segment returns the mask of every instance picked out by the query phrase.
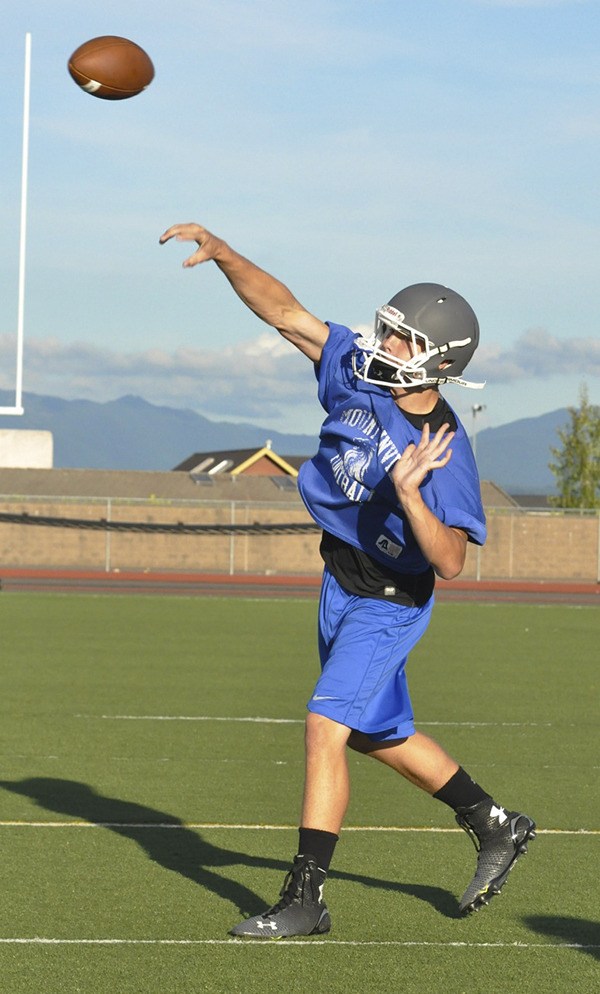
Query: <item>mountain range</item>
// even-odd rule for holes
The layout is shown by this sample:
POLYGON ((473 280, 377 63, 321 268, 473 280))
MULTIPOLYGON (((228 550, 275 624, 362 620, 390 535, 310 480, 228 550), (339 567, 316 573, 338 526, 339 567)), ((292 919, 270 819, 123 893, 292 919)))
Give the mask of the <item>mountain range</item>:
MULTIPOLYGON (((195 452, 261 447, 270 439, 274 450, 280 455, 313 455, 317 445, 317 436, 283 433, 251 424, 213 421, 191 410, 157 406, 135 396, 127 396, 105 403, 83 400, 71 400, 26 393, 23 399, 25 414, 19 417, 0 415, 0 429, 31 429, 51 431, 54 442, 54 467, 59 468, 80 468, 144 470, 170 470, 195 452)), ((478 431, 476 439, 476 453, 481 477, 495 483, 511 494, 548 494, 555 490, 555 480, 548 467, 551 457, 550 448, 558 444, 557 430, 568 422, 568 410, 564 408, 533 418, 520 419, 498 427, 478 431)), ((15 400, 7 391, 0 391, 0 404, 8 406, 15 400)))

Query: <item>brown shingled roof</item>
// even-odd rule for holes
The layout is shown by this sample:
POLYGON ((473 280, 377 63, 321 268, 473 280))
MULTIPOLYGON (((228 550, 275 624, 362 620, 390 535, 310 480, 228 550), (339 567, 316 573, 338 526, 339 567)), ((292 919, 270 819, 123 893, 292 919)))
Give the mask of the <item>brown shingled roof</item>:
MULTIPOLYGON (((80 469, 0 469, 0 497, 30 496, 107 498, 122 499, 223 500, 282 502, 296 504, 301 501, 296 487, 281 489, 282 477, 218 474, 212 478, 203 473, 197 482, 189 473, 168 471, 164 472, 80 469)), ((482 480, 482 496, 484 507, 518 507, 518 503, 494 483, 482 480)))
POLYGON ((284 490, 280 488, 281 476, 276 479, 268 476, 232 476, 226 473, 208 479, 204 476, 197 483, 188 473, 79 469, 0 469, 0 497, 30 496, 132 499, 206 500, 292 502, 300 502, 296 487, 284 490))
POLYGON ((279 456, 268 443, 264 447, 228 450, 220 450, 209 452, 199 452, 193 454, 173 468, 177 472, 199 473, 203 472, 214 473, 218 466, 222 466, 221 472, 236 474, 247 463, 251 463, 263 457, 267 462, 271 460, 278 468, 295 475, 302 463, 309 457, 287 456, 279 456))

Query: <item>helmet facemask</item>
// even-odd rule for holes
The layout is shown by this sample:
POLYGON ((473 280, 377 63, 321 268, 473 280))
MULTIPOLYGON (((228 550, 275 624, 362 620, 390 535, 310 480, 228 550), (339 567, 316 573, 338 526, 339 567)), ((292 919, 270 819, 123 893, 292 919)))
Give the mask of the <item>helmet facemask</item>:
MULTIPOLYGON (((479 338, 462 333, 462 326, 456 336, 443 334, 437 329, 438 345, 423 331, 408 322, 404 313, 390 303, 381 307, 376 313, 374 332, 371 336, 356 338, 357 349, 353 355, 353 369, 356 376, 366 382, 385 387, 397 387, 406 388, 438 386, 445 383, 454 383, 467 387, 478 388, 483 387, 484 383, 470 383, 452 372, 461 373, 475 350, 479 338), (383 349, 383 344, 392 334, 400 335, 410 343, 411 358, 397 358, 383 349)), ((415 289, 421 291, 426 287, 447 294, 453 293, 435 285, 418 285, 400 293, 398 298, 415 289)), ((436 299, 430 297, 428 302, 442 304, 448 299, 445 294, 436 299)))

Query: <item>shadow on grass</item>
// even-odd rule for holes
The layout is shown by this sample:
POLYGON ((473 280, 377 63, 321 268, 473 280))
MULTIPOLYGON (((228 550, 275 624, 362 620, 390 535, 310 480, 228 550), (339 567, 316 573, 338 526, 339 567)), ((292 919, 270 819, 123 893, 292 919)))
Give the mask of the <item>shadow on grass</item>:
MULTIPOLYGON (((75 781, 51 778, 29 778, 18 781, 0 781, 0 788, 28 797, 44 809, 90 822, 135 842, 153 862, 194 882, 236 905, 242 915, 253 915, 265 910, 265 899, 243 885, 217 872, 222 868, 235 865, 275 869, 287 873, 291 862, 265 857, 256 857, 240 851, 213 845, 175 816, 143 805, 101 795, 85 784, 75 781)), ((441 914, 450 918, 458 917, 456 897, 442 888, 380 879, 350 872, 332 870, 328 876, 380 889, 406 894, 428 903, 441 914)))
POLYGON ((523 919, 525 925, 533 931, 546 936, 557 937, 564 943, 571 945, 576 949, 600 959, 600 923, 584 919, 556 916, 528 916, 523 919))

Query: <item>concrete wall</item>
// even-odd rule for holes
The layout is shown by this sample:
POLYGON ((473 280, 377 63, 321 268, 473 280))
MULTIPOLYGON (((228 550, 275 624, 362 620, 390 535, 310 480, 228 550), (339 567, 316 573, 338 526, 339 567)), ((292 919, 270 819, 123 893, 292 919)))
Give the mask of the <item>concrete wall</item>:
MULTIPOLYGON (((108 570, 170 570, 262 574, 319 574, 322 566, 318 551, 319 533, 275 535, 236 534, 232 535, 184 535, 137 532, 120 533, 41 525, 0 523, 0 567, 17 567, 76 568, 108 570)), ((600 515, 565 512, 532 512, 492 509, 488 511, 489 540, 483 549, 469 545, 466 567, 461 576, 466 579, 507 579, 597 581, 600 555, 600 515)), ((11 497, 0 500, 0 512, 92 520, 107 519, 132 522, 201 524, 306 523, 310 517, 301 505, 285 506, 263 502, 238 502, 108 501, 79 499, 11 497)))

